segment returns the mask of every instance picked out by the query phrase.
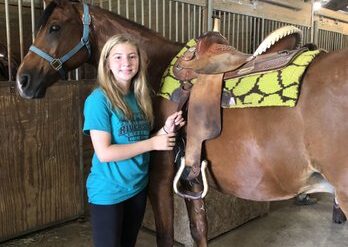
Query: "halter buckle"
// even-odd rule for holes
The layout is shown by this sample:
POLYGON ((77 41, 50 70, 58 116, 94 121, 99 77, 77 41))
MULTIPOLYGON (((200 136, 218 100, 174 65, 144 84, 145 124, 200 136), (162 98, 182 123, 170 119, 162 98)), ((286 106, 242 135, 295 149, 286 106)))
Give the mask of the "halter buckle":
POLYGON ((55 59, 57 58, 53 59, 50 63, 50 64, 53 68, 54 69, 57 71, 59 71, 62 67, 62 63, 60 59, 55 59))

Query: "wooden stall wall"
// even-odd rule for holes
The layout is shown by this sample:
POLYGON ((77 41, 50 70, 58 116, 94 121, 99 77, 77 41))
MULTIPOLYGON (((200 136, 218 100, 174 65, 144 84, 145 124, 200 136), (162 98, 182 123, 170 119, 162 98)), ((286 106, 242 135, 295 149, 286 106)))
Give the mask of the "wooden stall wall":
POLYGON ((81 129, 82 121, 82 108, 85 97, 93 86, 93 82, 59 82, 48 89, 46 97, 42 99, 32 100, 26 100, 17 95, 14 82, 1 82, 0 87, 0 179, 1 183, 0 190, 0 242, 27 232, 40 229, 79 217, 84 213, 84 173, 84 162, 84 157, 89 157, 89 144, 82 135, 81 129))

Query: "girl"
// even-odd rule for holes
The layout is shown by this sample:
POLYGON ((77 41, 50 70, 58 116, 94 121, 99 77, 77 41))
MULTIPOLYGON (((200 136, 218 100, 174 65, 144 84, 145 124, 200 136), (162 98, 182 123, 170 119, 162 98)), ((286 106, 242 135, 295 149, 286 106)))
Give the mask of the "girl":
POLYGON ((92 219, 92 226, 94 243, 96 247, 134 246, 138 232, 141 226, 145 210, 147 195, 146 189, 148 181, 149 151, 156 150, 172 150, 175 144, 175 135, 174 130, 183 126, 184 122, 181 112, 176 112, 168 117, 163 127, 153 136, 149 137, 150 130, 153 123, 153 113, 149 89, 146 82, 146 65, 143 57, 136 43, 127 36, 117 35, 110 38, 103 47, 98 65, 98 81, 99 87, 90 94, 85 103, 84 114, 85 120, 83 129, 85 134, 90 135, 95 153, 92 160, 92 168, 87 180, 87 190, 92 219))

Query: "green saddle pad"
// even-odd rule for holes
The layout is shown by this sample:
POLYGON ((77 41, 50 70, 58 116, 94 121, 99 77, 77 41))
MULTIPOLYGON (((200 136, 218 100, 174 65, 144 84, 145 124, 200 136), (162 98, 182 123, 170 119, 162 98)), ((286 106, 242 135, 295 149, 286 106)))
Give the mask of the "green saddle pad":
MULTIPOLYGON (((299 96, 301 79, 307 67, 320 52, 320 50, 315 50, 313 51, 306 51, 297 56, 287 67, 271 71, 261 72, 226 80, 224 84, 224 91, 227 92, 230 97, 229 107, 232 108, 257 107, 274 106, 284 106, 291 107, 295 106, 299 96)), ((162 78, 160 92, 157 94, 167 99, 170 99, 173 92, 180 87, 180 82, 173 76, 173 67, 177 59, 188 49, 196 44, 195 40, 190 40, 186 45, 171 62, 164 74, 162 78)))
POLYGON ((176 89, 180 87, 180 81, 176 79, 173 73, 173 68, 178 58, 182 56, 188 49, 196 45, 196 40, 194 39, 189 40, 186 44, 172 60, 162 76, 160 88, 159 92, 156 94, 170 100, 172 94, 176 89))

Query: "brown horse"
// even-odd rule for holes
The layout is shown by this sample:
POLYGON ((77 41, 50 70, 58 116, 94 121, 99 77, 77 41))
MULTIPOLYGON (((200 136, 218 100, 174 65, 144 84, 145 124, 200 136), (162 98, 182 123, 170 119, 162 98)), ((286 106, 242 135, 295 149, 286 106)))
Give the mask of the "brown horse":
MULTIPOLYGON (((223 192, 247 199, 261 201, 288 199, 302 192, 335 192, 336 198, 344 213, 348 214, 348 154, 346 150, 348 143, 348 59, 348 50, 321 55, 312 62, 303 79, 301 96, 295 108, 279 107, 236 109, 222 109, 222 130, 220 136, 205 143, 205 155, 209 162, 210 184, 223 192)), ((116 33, 128 33, 138 40, 141 47, 147 54, 149 59, 149 76, 154 89, 158 90, 161 76, 171 59, 183 45, 168 41, 153 31, 102 9, 91 6, 89 11, 91 18, 89 41, 91 55, 85 45, 62 65, 65 72, 75 68, 86 62, 96 65, 101 49, 107 38, 116 33)), ((55 59, 65 55, 79 43, 83 34, 82 14, 83 10, 82 4, 65 0, 57 0, 47 6, 34 45, 55 59)), ((173 156, 171 152, 154 152, 150 174, 150 197, 156 219, 157 239, 158 246, 173 246, 173 193, 172 184, 175 173, 173 166, 173 156)), ((59 61, 52 66, 35 52, 31 50, 25 57, 17 73, 17 83, 20 94, 26 98, 43 97, 48 86, 59 79, 59 61)), ((203 199, 186 201, 191 224, 191 232, 198 246, 207 246, 207 227, 203 199)), ((162 126, 164 118, 177 109, 177 104, 162 98, 155 98, 156 126, 162 126)), ((339 217, 335 220, 342 222, 344 218, 339 217)))
POLYGON ((3 44, 0 43, 0 81, 6 81, 10 79, 12 81, 14 81, 16 77, 17 70, 19 65, 18 59, 12 54, 11 59, 11 78, 9 78, 9 67, 8 56, 7 47, 3 44))

